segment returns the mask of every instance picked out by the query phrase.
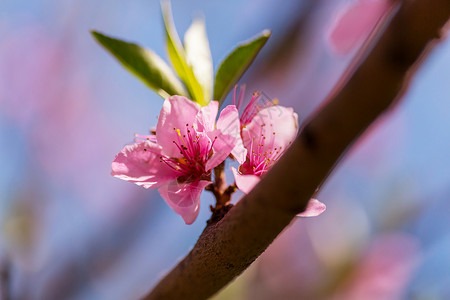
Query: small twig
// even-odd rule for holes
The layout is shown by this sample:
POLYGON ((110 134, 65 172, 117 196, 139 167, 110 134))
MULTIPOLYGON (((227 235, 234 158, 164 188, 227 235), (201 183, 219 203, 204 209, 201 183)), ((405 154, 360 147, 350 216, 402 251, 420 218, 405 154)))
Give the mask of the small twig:
POLYGON ((233 184, 227 187, 223 193, 223 197, 226 202, 226 203, 230 201, 231 200, 231 196, 237 189, 236 183, 233 183, 233 184))
POLYGON ((226 187, 226 179, 224 170, 225 168, 225 161, 224 161, 214 169, 215 185, 217 189, 220 193, 224 193, 223 192, 226 187))
MULTIPOLYGON (((222 208, 228 206, 231 199, 231 195, 236 191, 236 186, 237 185, 233 184, 227 187, 225 172, 225 162, 223 162, 214 169, 214 182, 205 188, 208 191, 212 192, 215 197, 216 201, 215 206, 210 206, 210 208, 213 213, 211 220, 215 219, 214 212, 217 215, 222 215, 222 212, 217 212, 222 210, 222 208)), ((230 209, 226 209, 227 212, 230 209)))

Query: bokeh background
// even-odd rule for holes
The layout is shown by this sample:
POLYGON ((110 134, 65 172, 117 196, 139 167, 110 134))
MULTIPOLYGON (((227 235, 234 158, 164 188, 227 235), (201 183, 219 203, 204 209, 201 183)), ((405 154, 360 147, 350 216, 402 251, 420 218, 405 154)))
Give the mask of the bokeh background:
MULTIPOLYGON (((199 218, 189 227, 164 202, 156 191, 144 189, 109 176, 113 156, 133 140, 133 133, 146 134, 155 123, 163 101, 122 68, 113 58, 97 45, 88 31, 94 29, 150 47, 165 58, 163 28, 158 0, 102 1, 2 0, 0 7, 0 291, 12 299, 138 299, 192 247, 209 217, 213 196, 204 192, 199 218)), ((323 187, 317 197, 329 207, 319 218, 295 220, 247 272, 218 295, 216 299, 450 299, 450 117, 450 42, 449 38, 436 48, 419 70, 402 102, 373 125, 341 163, 323 187)), ((272 37, 244 78, 249 92, 257 90, 280 100, 280 104, 294 107, 303 120, 317 108, 345 71, 356 50, 338 54, 332 51, 326 37, 339 9, 353 0, 309 0, 280 2, 275 0, 222 1, 172 0, 175 25, 182 36, 195 15, 205 15, 215 69, 234 45, 266 28, 273 29, 272 37)), ((235 202, 243 194, 235 194, 235 202)))

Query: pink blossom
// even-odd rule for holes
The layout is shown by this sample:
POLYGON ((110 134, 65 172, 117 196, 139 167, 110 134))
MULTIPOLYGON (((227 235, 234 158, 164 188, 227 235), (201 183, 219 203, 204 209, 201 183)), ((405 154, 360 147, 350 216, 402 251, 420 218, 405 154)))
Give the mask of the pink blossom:
POLYGON ((367 37, 382 17, 386 15, 392 8, 390 1, 386 0, 355 0, 343 6, 336 16, 332 24, 329 29, 328 38, 329 45, 336 54, 344 55, 350 52, 367 37))
MULTIPOLYGON (((276 105, 276 101, 268 101, 262 104, 258 102, 260 95, 259 93, 254 93, 250 101, 243 111, 240 118, 241 128, 241 133, 243 144, 247 151, 246 160, 239 166, 239 171, 232 167, 231 169, 234 175, 237 187, 245 193, 249 193, 252 188, 260 181, 260 177, 266 174, 269 169, 274 165, 297 136, 298 128, 298 115, 290 108, 276 105)), ((315 216, 320 214, 326 209, 324 204, 315 199, 311 199, 306 211, 301 214, 301 216, 315 216)), ((241 107, 243 94, 242 88, 236 105, 241 107)), ((235 89, 233 103, 236 103, 236 89, 235 89)))
POLYGON ((247 150, 247 156, 245 161, 239 168, 239 173, 233 169, 235 176, 237 186, 243 191, 248 193, 259 180, 261 176, 265 175, 272 166, 279 158, 289 146, 295 138, 297 133, 297 115, 292 109, 277 105, 265 108, 256 113, 252 119, 243 127, 241 132, 244 146, 247 150))
POLYGON ((211 183, 211 170, 222 162, 234 151, 239 151, 238 138, 228 132, 239 132, 239 125, 238 112, 235 106, 229 106, 223 109, 216 124, 216 118, 218 111, 218 101, 211 101, 207 106, 202 107, 187 98, 180 96, 171 96, 164 101, 156 128, 156 138, 151 138, 125 147, 121 152, 117 154, 112 164, 112 175, 116 177, 136 184, 145 188, 159 188, 159 193, 173 210, 183 218, 186 224, 192 224, 198 215, 200 202, 200 194, 207 185, 211 183))

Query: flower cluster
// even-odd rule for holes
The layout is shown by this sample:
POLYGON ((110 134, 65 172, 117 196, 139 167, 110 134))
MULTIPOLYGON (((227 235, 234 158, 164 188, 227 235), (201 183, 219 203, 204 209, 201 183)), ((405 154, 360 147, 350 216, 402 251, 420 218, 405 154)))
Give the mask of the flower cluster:
MULTIPOLYGON (((112 164, 112 175, 116 177, 136 184, 145 188, 158 188, 159 193, 173 210, 183 218, 186 224, 192 224, 198 215, 200 202, 200 195, 205 187, 211 184, 211 170, 231 156, 241 164, 238 170, 232 168, 237 187, 247 194, 259 180, 278 159, 296 136, 298 128, 297 115, 292 109, 277 105, 272 101, 261 105, 258 101, 260 95, 256 92, 239 117, 239 111, 243 101, 243 88, 237 101, 235 89, 232 105, 226 106, 221 112, 216 122, 219 105, 217 101, 211 101, 207 106, 201 107, 196 103, 182 96, 170 96, 164 102, 156 128, 156 134, 151 136, 139 136, 144 139, 124 148, 115 158, 112 164)), ((319 215, 324 209, 324 205, 315 199, 303 216, 319 215)))

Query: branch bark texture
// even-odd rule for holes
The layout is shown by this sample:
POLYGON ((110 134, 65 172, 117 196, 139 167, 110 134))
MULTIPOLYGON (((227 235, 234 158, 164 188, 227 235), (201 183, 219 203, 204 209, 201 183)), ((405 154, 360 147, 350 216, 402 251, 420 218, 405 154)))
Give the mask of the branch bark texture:
POLYGON ((204 299, 213 295, 247 268, 269 245, 297 214, 305 210, 308 201, 332 170, 337 162, 363 131, 392 105, 404 92, 418 63, 429 50, 430 42, 441 37, 442 29, 450 16, 450 0, 411 0, 409 1, 394 1, 401 4, 398 10, 372 50, 353 74, 342 90, 332 96, 308 121, 296 140, 282 158, 251 192, 243 198, 217 223, 207 226, 192 250, 179 264, 158 283, 145 299, 204 299))

